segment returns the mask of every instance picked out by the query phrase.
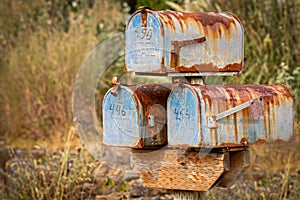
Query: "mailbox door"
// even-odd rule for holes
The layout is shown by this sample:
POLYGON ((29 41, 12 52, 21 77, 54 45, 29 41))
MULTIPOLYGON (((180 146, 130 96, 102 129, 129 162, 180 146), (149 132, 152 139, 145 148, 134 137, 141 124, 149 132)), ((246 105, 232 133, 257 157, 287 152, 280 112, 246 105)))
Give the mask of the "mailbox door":
POLYGON ((127 71, 142 72, 165 72, 162 67, 163 67, 164 58, 163 57, 163 33, 161 27, 161 23, 155 15, 148 12, 137 12, 131 19, 128 24, 126 31, 126 49, 125 60, 127 71))
POLYGON ((135 147, 139 142, 140 136, 139 113, 137 109, 142 107, 136 105, 139 104, 133 96, 131 90, 124 86, 120 86, 112 95, 113 88, 108 91, 104 98, 103 103, 103 143, 107 145, 118 146, 135 147))
POLYGON ((172 91, 168 100, 168 110, 167 108, 168 116, 168 144, 171 146, 199 146, 202 140, 201 131, 200 115, 198 95, 192 87, 188 85, 180 85, 172 91))

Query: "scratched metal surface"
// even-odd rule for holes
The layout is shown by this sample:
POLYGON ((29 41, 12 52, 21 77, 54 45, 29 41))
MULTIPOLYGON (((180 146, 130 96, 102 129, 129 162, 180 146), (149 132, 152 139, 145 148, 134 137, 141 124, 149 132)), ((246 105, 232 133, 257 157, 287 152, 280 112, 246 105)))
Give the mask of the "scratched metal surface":
POLYGON ((279 141, 288 141, 293 134, 293 99, 288 89, 284 86, 280 84, 264 85, 209 85, 205 86, 181 84, 170 94, 167 107, 168 113, 168 144, 172 146, 212 146, 210 147, 243 145, 244 142, 253 143, 260 141, 270 142, 279 141), (255 113, 255 108, 248 107, 223 119, 217 120, 217 129, 208 128, 207 116, 212 116, 260 96, 264 99, 264 115, 256 119, 252 118, 251 113, 255 113))
POLYGON ((136 148, 143 148, 166 145, 167 141, 166 119, 167 115, 166 110, 167 99, 171 91, 171 84, 150 84, 148 85, 124 86, 126 85, 115 86, 107 92, 103 100, 103 143, 107 145, 136 148))
POLYGON ((140 9, 132 15, 127 25, 126 32, 126 48, 125 60, 127 71, 155 73, 177 72, 184 73, 211 72, 237 72, 241 71, 243 65, 244 51, 244 41, 243 28, 238 18, 230 13, 210 13, 198 12, 200 13, 169 11, 155 11, 148 9, 140 9))

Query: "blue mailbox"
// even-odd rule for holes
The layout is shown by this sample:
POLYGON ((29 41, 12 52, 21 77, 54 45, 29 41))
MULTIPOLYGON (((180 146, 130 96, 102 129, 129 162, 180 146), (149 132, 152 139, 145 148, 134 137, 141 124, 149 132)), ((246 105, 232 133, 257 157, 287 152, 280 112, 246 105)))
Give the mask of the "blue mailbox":
POLYGON ((249 143, 254 143, 258 141, 272 142, 278 140, 288 141, 293 134, 293 100, 291 94, 287 88, 281 84, 265 85, 200 85, 178 84, 172 92, 168 101, 168 145, 173 146, 202 147, 218 147, 243 146, 249 143))
POLYGON ((236 72, 240 72, 243 66, 244 54, 244 42, 243 27, 237 17, 230 13, 185 12, 171 11, 156 11, 146 8, 141 8, 133 14, 128 23, 126 29, 126 48, 125 61, 127 71, 131 71, 145 73, 164 74, 169 73, 195 73, 212 72, 217 73, 236 72))
POLYGON ((103 100, 103 143, 106 145, 136 148, 147 148, 163 146, 167 144, 167 124, 166 126, 167 117, 166 106, 168 97, 171 91, 171 84, 146 84, 144 85, 116 85, 107 92, 103 100))

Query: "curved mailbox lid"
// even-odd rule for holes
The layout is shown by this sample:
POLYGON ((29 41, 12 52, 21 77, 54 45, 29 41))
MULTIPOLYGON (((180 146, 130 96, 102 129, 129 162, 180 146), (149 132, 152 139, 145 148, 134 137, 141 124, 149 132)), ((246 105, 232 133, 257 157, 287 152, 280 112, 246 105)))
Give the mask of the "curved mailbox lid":
POLYGON ((127 25, 126 34, 126 55, 125 59, 126 65, 128 71, 155 73, 175 72, 184 73, 215 72, 238 72, 242 70, 244 55, 244 43, 243 28, 237 17, 229 13, 206 13, 202 12, 196 13, 191 12, 165 11, 155 11, 143 8, 133 14, 127 25))
POLYGON ((103 102, 103 142, 107 145, 140 148, 155 147, 164 145, 167 143, 166 122, 166 109, 167 99, 170 93, 171 84, 146 84, 148 85, 126 86, 116 86, 109 90, 105 96, 103 102))
MULTIPOLYGON (((189 90, 194 93, 195 91, 199 96, 193 95, 193 98, 198 98, 199 102, 196 108, 200 108, 200 118, 199 123, 201 127, 198 132, 194 131, 194 135, 188 134, 184 131, 176 129, 176 127, 175 116, 170 114, 168 120, 173 122, 169 127, 168 133, 169 137, 173 136, 170 145, 186 145, 186 141, 182 142, 176 138, 181 138, 190 137, 188 146, 195 146, 196 143, 199 146, 211 146, 213 147, 243 145, 242 143, 246 141, 252 143, 263 140, 267 142, 272 142, 278 140, 282 140, 286 141, 290 139, 293 134, 293 100, 291 95, 287 88, 280 84, 275 84, 271 85, 214 85, 202 86, 198 85, 188 86, 183 86, 185 90, 189 90), (262 97, 263 101, 262 114, 258 117, 253 117, 257 112, 261 112, 258 107, 252 106, 245 108, 217 121, 217 125, 216 129, 208 127, 208 117, 212 116, 216 116, 221 113, 258 97, 262 97), (177 137, 174 137, 174 132, 176 132, 177 137), (198 138, 198 135, 203 136, 198 138)), ((175 98, 172 91, 168 104, 168 111, 174 110, 177 104, 171 100, 175 98)), ((177 102, 183 101, 189 92, 186 91, 184 95, 177 96, 177 102)), ((194 121, 199 118, 196 114, 194 121)), ((198 124, 194 123, 195 127, 198 124)))

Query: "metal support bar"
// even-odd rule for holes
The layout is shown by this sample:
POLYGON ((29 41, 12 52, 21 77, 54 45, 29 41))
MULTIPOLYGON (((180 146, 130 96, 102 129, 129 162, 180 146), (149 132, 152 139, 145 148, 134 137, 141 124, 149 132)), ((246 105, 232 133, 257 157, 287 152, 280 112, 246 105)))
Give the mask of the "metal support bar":
POLYGON ((217 121, 224 118, 229 116, 248 107, 249 107, 256 101, 260 102, 263 101, 261 97, 262 96, 260 96, 234 107, 230 109, 220 113, 214 116, 209 116, 208 119, 208 124, 207 124, 209 128, 217 128, 216 121, 217 121))
POLYGON ((230 109, 220 113, 216 115, 216 121, 217 121, 226 117, 233 114, 246 108, 250 106, 251 106, 252 102, 256 101, 255 100, 260 98, 261 97, 256 97, 258 98, 255 98, 242 104, 241 104, 230 109))

